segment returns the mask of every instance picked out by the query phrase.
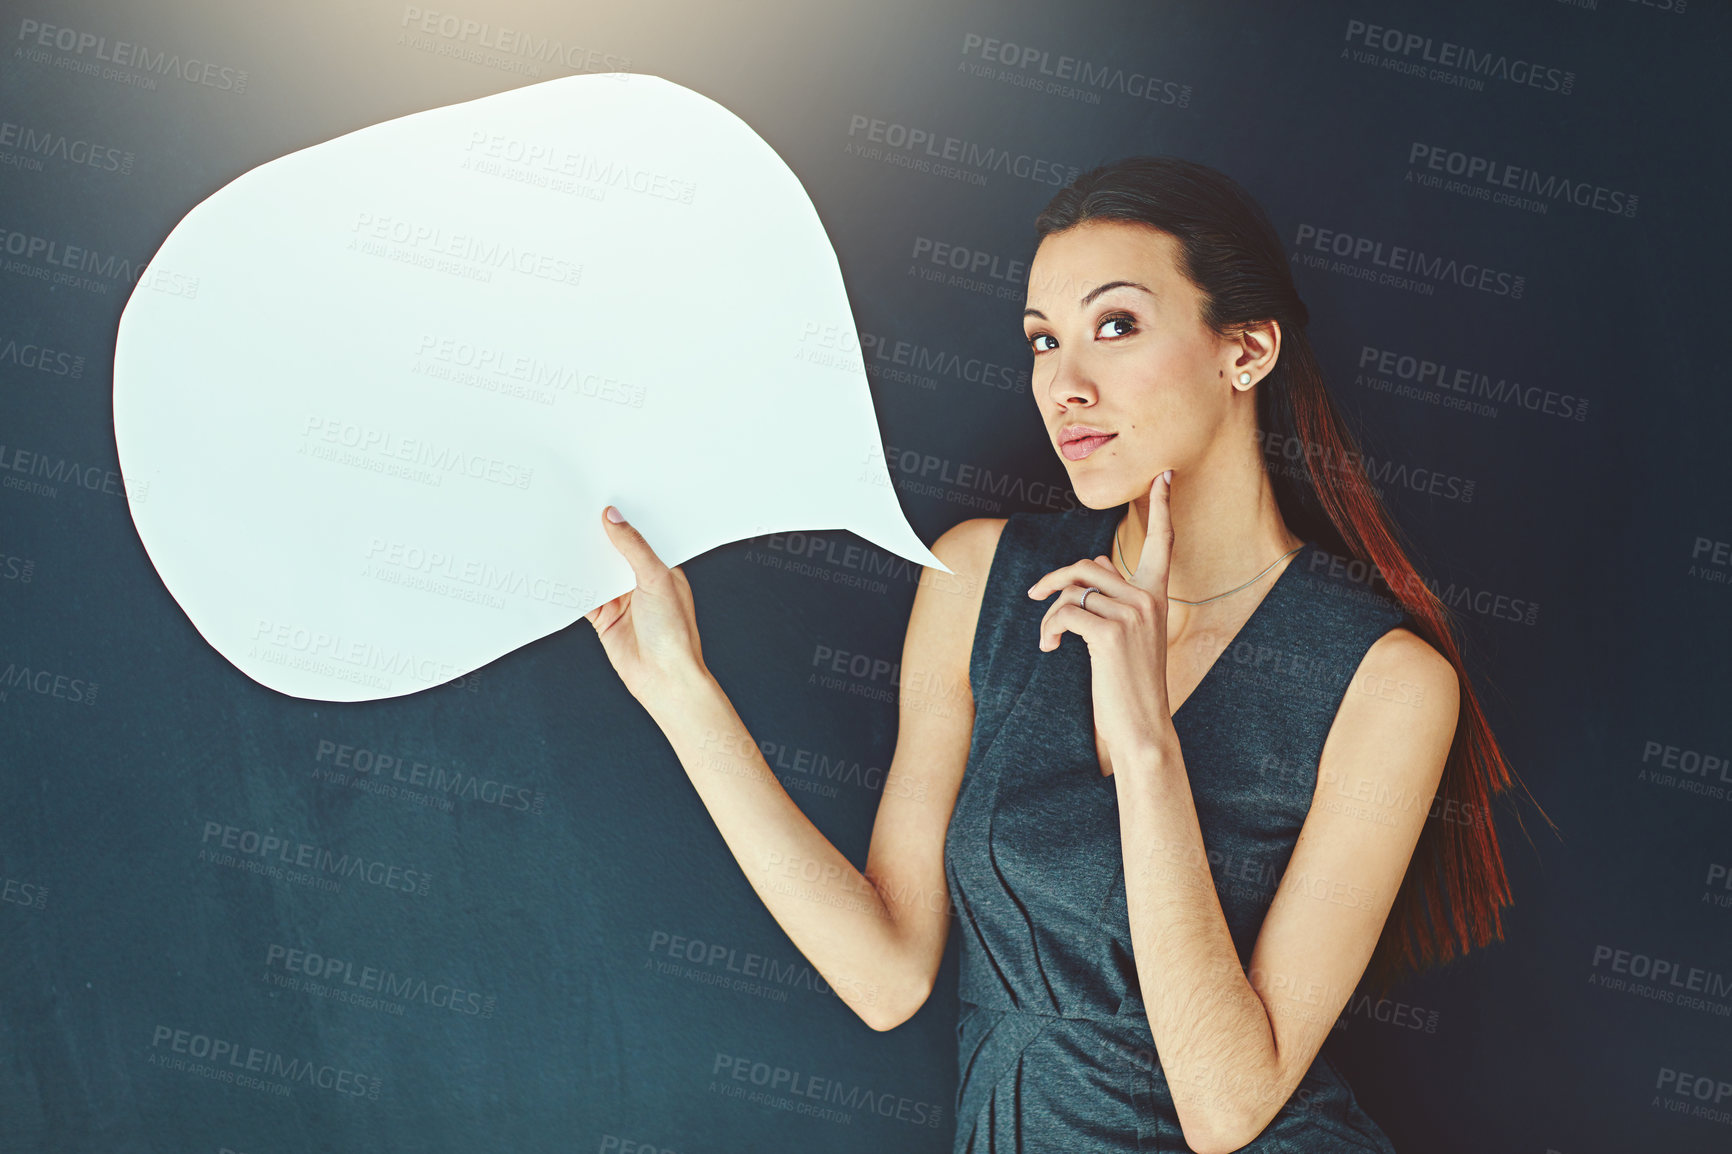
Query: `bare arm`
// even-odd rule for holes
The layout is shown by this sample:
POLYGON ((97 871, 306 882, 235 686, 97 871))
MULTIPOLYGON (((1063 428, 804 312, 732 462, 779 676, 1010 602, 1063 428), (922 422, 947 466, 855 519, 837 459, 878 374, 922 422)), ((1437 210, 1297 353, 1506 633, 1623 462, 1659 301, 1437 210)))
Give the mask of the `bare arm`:
POLYGON ((1190 1149, 1217 1154, 1238 1149, 1258 1135, 1295 1091, 1356 985, 1374 949, 1426 818, 1452 741, 1460 703, 1454 667, 1407 629, 1394 629, 1376 642, 1364 658, 1324 744, 1313 803, 1254 945, 1248 972, 1240 967, 1209 868, 1181 752, 1176 745, 1126 761, 1119 784, 1133 949, 1155 1045, 1190 1149), (1356 794, 1380 800, 1363 807, 1339 805, 1334 785, 1351 781, 1356 794))
POLYGON ((609 536, 633 564, 640 587, 589 614, 617 670, 663 731, 743 873, 786 934, 851 1009, 874 1029, 888 1030, 913 1015, 931 992, 947 934, 950 911, 942 858, 945 835, 968 753, 974 713, 967 668, 984 585, 1003 520, 970 519, 945 532, 931 549, 956 575, 926 568, 916 594, 902 654, 897 746, 885 778, 864 872, 855 868, 804 815, 774 775, 724 691, 701 661, 689 589, 679 571, 665 569, 630 525, 608 525, 609 536), (659 622, 647 604, 659 595, 659 622), (617 631, 632 630, 636 646, 617 631))

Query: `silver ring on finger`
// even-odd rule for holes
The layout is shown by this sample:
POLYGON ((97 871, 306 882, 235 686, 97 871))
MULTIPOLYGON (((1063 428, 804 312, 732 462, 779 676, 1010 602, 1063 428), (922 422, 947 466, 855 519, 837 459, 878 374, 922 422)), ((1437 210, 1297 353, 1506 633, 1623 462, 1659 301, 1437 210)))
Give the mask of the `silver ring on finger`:
POLYGON ((1095 592, 1101 592, 1101 590, 1095 587, 1086 587, 1079 601, 1079 607, 1086 610, 1086 600, 1089 595, 1095 592))

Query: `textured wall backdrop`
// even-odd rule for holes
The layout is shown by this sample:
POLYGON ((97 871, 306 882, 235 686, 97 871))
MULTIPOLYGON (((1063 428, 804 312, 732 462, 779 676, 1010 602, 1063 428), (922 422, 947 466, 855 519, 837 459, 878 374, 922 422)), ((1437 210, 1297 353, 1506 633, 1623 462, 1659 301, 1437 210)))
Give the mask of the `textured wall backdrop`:
MULTIPOLYGON (((1406 1153, 1732 1150, 1732 488, 1727 484, 1725 86, 1729 7, 1704 0, 1489 0, 1444 4, 1345 2, 596 3, 345 0, 18 0, 0 25, 0 1151, 948 1152, 954 1121, 955 938, 933 998, 908 1025, 869 1031, 806 964, 748 887, 657 729, 621 686, 584 621, 436 690, 347 707, 286 698, 248 681, 202 641, 157 578, 132 527, 110 419, 113 337, 129 293, 197 288, 139 273, 179 217, 226 181, 272 158, 382 120, 577 71, 655 72, 720 100, 768 139, 805 183, 840 254, 900 500, 925 541, 963 518, 1074 505, 1030 399, 1019 315, 1036 210, 1075 171, 1131 153, 1176 153, 1224 169, 1264 202, 1289 248, 1323 366, 1426 573, 1460 614, 1468 655, 1511 759, 1561 830, 1504 825, 1516 899, 1505 942, 1376 1001, 1356 996, 1329 1042, 1367 1108, 1406 1153), (754 1083, 757 1072, 842 1089, 817 1113, 754 1083), (277 1075, 239 1078, 226 1056, 256 1049, 277 1075), (359 873, 294 867, 327 850, 367 864, 359 873)), ((919 571, 844 533, 743 540, 688 562, 708 659, 795 800, 859 865, 896 735, 895 668, 919 571)), ((644 340, 678 340, 685 311, 729 307, 672 291, 643 315, 644 340)), ((748 330, 717 359, 759 355, 748 330)))

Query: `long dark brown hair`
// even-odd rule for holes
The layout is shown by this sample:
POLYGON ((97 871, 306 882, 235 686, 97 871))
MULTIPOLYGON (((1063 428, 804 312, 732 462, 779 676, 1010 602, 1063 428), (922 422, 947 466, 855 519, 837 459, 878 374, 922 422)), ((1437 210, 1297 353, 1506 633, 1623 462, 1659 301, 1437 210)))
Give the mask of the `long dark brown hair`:
POLYGON ((1520 784, 1495 739, 1466 672, 1451 611, 1410 561, 1397 527, 1364 473, 1355 438, 1331 399, 1305 329, 1309 313, 1297 292, 1277 233, 1263 209, 1240 185, 1213 168, 1170 156, 1131 157, 1084 173, 1056 195, 1036 219, 1037 240, 1093 219, 1140 223, 1170 234, 1180 243, 1181 270, 1203 295, 1202 320, 1216 334, 1230 338, 1249 326, 1273 319, 1282 329, 1277 364, 1255 388, 1258 429, 1266 471, 1274 447, 1301 446, 1296 467, 1267 470, 1282 516, 1293 532, 1377 573, 1414 622, 1414 631, 1451 661, 1461 689, 1459 721, 1431 812, 1445 819, 1428 818, 1367 969, 1368 984, 1382 993, 1399 978, 1503 938, 1502 910, 1513 903, 1490 807, 1491 798, 1520 784))

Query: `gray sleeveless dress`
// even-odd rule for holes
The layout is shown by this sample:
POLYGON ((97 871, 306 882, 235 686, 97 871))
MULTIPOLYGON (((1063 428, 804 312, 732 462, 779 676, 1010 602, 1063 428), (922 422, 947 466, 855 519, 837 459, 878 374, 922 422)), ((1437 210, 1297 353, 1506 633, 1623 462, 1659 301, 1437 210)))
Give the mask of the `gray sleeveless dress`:
MULTIPOLYGON (((970 752, 946 838, 944 865, 960 938, 956 1154, 1089 1154, 1187 1150, 1140 997, 1129 932, 1115 779, 1102 775, 1094 746, 1089 651, 1075 633, 1045 654, 1037 649, 1038 625, 1051 603, 1025 594, 1040 575, 1079 559, 1107 554, 1122 509, 1059 512, 1013 514, 1005 525, 985 585, 968 674, 977 707, 970 752)), ((1174 717, 1214 879, 1241 965, 1245 965, 1312 800, 1322 745, 1358 664, 1373 641, 1407 619, 1398 603, 1328 574, 1330 553, 1310 541, 1286 565, 1247 622, 1174 717)), ((1246 1152, 1395 1152, 1333 1065, 1319 1055, 1290 1100, 1246 1152)))

